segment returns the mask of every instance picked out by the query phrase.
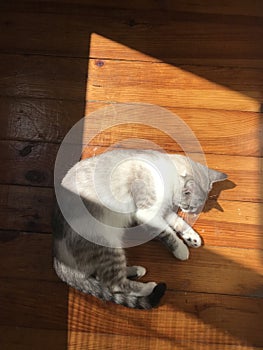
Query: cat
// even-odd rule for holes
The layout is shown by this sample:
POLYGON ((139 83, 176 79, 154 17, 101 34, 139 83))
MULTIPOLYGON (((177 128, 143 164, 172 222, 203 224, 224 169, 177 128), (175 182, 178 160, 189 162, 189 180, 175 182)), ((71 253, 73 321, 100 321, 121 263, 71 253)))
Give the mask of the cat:
POLYGON ((184 156, 149 150, 123 150, 117 149, 78 162, 66 173, 60 186, 64 196, 55 210, 53 222, 54 240, 54 267, 58 276, 70 286, 101 299, 137 309, 150 309, 158 305, 166 289, 165 283, 148 282, 144 283, 134 280, 145 275, 146 269, 140 266, 127 266, 124 247, 138 244, 156 237, 163 242, 177 259, 186 260, 189 256, 188 246, 198 248, 202 243, 201 238, 183 218, 176 213, 178 208, 191 216, 201 211, 214 182, 226 180, 227 174, 211 169, 184 156), (80 201, 89 215, 79 209, 80 201))

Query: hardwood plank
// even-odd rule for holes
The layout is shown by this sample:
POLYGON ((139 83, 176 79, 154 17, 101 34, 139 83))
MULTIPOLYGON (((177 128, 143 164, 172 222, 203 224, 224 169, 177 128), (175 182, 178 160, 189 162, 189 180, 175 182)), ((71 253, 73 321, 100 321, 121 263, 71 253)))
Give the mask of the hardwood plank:
POLYGON ((63 11, 66 13, 84 13, 94 7, 108 11, 113 8, 120 10, 123 9, 133 10, 135 9, 152 11, 154 10, 171 12, 172 11, 184 11, 198 13, 215 13, 229 15, 260 16, 262 17, 263 10, 261 1, 257 0, 252 2, 245 0, 232 0, 225 3, 219 3, 213 4, 208 0, 202 0, 188 1, 180 0, 175 3, 172 1, 154 2, 150 0, 143 1, 135 0, 132 3, 119 0, 112 0, 104 1, 99 3, 94 0, 78 0, 78 7, 76 8, 74 0, 58 0, 54 1, 44 0, 40 0, 37 4, 31 0, 25 0, 21 1, 3 2, 0 7, 2 11, 22 11, 53 12, 55 13, 63 11), (62 4, 64 6, 58 6, 62 4))
POLYGON ((0 97, 0 139, 14 140, 41 141, 56 143, 61 142, 66 134, 74 124, 84 116, 84 102, 79 102, 62 100, 27 98, 4 97, 0 97))
POLYGON ((89 100, 124 102, 133 102, 137 101, 158 104, 163 106, 195 108, 208 108, 259 112, 262 98, 262 87, 261 72, 256 69, 228 68, 199 67, 199 76, 191 72, 191 67, 186 66, 180 68, 161 63, 152 63, 150 71, 147 62, 117 61, 103 60, 103 66, 99 67, 101 63, 96 60, 90 60, 89 69, 89 83, 87 96, 85 86, 87 70, 87 63, 85 59, 81 59, 35 56, 0 55, 0 62, 1 66, 0 73, 0 96, 43 98, 75 100, 83 102, 86 96, 89 100), (209 73, 209 81, 201 77, 209 73), (152 83, 155 87, 155 93, 152 95, 152 83), (161 81, 160 86, 155 82, 161 81))
POLYGON ((165 21, 164 23, 154 20, 154 24, 149 25, 148 32, 145 24, 135 23, 135 27, 131 33, 131 37, 126 37, 120 28, 119 31, 122 36, 122 40, 115 40, 113 35, 100 33, 91 33, 90 58, 116 59, 146 61, 151 62, 159 62, 164 61, 174 65, 193 65, 192 70, 196 69, 196 74, 198 74, 198 66, 204 66, 255 67, 262 67, 262 55, 261 48, 256 48, 256 44, 260 39, 261 34, 258 32, 259 28, 253 28, 256 30, 254 38, 248 24, 238 22, 235 18, 232 18, 232 25, 223 23, 227 17, 221 17, 221 24, 210 23, 211 17, 208 21, 200 18, 195 21, 191 17, 187 20, 191 23, 190 27, 183 26, 179 19, 165 21), (222 30, 224 33, 224 37, 229 37, 229 42, 225 44, 224 51, 219 52, 220 48, 222 49, 222 30), (140 36, 136 41, 132 34, 137 31, 140 36), (209 28, 207 33, 203 32, 204 26, 209 28), (202 37, 202 42, 197 41, 197 37, 202 37), (152 32, 152 25, 154 32, 154 37, 150 36, 152 32), (192 40, 192 51, 190 51, 190 43, 192 40), (200 33, 200 24, 202 24, 202 28, 200 33), (143 48, 143 41, 145 41, 145 47, 143 48), (172 43, 169 50, 169 43, 172 43), (240 49, 243 51, 240 56, 240 49), (198 27, 196 22, 200 22, 198 27), (192 30, 191 34, 187 31, 192 30), (246 39, 250 42, 245 43, 246 39))
POLYGON ((261 137, 263 130, 263 120, 259 113, 233 111, 171 107, 167 108, 167 113, 165 123, 160 111, 156 110, 155 115, 149 118, 143 104, 135 110, 136 105, 96 103, 88 102, 86 109, 86 118, 84 126, 83 137, 84 143, 97 146, 112 146, 136 148, 150 148, 146 141, 150 141, 150 147, 153 147, 152 143, 156 144, 158 148, 169 150, 170 152, 183 151, 179 142, 183 142, 184 149, 192 152, 196 152, 196 145, 195 140, 189 139, 189 137, 182 138, 181 135, 185 133, 183 129, 184 125, 186 124, 200 143, 205 153, 247 156, 263 156, 263 151, 261 137), (128 106, 134 106, 132 114, 129 109, 128 106), (126 112, 122 111, 126 105, 126 112), (112 128, 107 126, 112 124, 112 128))
MULTIPOLYGON (((135 348, 139 350, 157 349, 172 350, 190 349, 209 350, 251 350, 256 347, 245 345, 213 344, 196 343, 183 341, 178 343, 176 340, 168 340, 156 337, 147 337, 127 336, 104 334, 71 331, 69 335, 69 342, 67 347, 67 332, 63 331, 42 329, 36 329, 17 327, 14 331, 14 328, 1 326, 0 329, 0 334, 2 341, 2 345, 5 350, 28 350, 29 348, 43 350, 56 347, 57 350, 84 350, 88 349, 93 350, 101 350, 99 349, 112 350, 119 349, 132 350, 135 348)), ((262 347, 257 347, 258 350, 263 349, 262 347)))
POLYGON ((8 169, 8 173, 4 171, 0 172, 0 183, 5 184, 32 185, 30 186, 53 186, 53 169, 56 156, 59 146, 55 144, 30 142, 12 141, 0 141, 0 146, 2 150, 0 157, 1 169, 8 169))
MULTIPOLYGON (((262 212, 262 203, 240 202, 219 199, 217 203, 213 199, 209 199, 207 205, 208 212, 202 214, 196 224, 196 229, 204 238, 207 244, 225 245, 232 244, 236 247, 252 247, 259 248, 258 243, 261 236, 262 226, 261 214, 262 212), (249 243, 247 237, 250 237, 249 243), (238 236, 238 240, 234 239, 238 236)), ((50 222, 53 205, 53 190, 49 188, 0 185, 1 200, 0 207, 0 229, 7 230, 19 230, 33 232, 51 232, 50 222)))
MULTIPOLYGON (((95 333, 70 331, 68 346, 67 343, 67 332, 62 330, 36 329, 21 327, 15 327, 17 328, 1 326, 0 329, 0 336, 2 340, 2 345, 5 350, 28 350, 29 348, 43 350, 56 347, 57 350, 83 350, 90 349, 94 350, 107 349, 105 350, 124 349, 131 350, 135 348, 139 350, 157 349, 172 350, 191 349, 208 350, 251 350, 256 348, 248 345, 211 344, 189 342, 165 339, 156 337, 127 336, 95 333)), ((262 347, 257 347, 258 350, 263 349, 262 347)))
POLYGON ((87 349, 98 350, 103 349, 107 350, 120 349, 131 350, 135 349, 142 350, 146 350, 150 349, 157 350, 180 350, 184 349, 193 350, 237 350, 235 349, 242 350, 263 349, 263 348, 246 345, 220 344, 214 344, 210 343, 208 344, 197 342, 193 342, 184 340, 180 341, 176 339, 167 339, 163 337, 151 336, 131 336, 113 335, 97 334, 85 332, 70 331, 69 345, 68 350, 82 350, 87 349))
POLYGON ((0 274, 0 279, 7 278, 28 280, 58 282, 58 277, 53 269, 52 252, 52 235, 50 234, 31 233, 15 231, 0 231, 0 244, 1 258, 5 263, 0 274))
POLYGON ((22 280, 6 279, 1 281, 0 291, 1 299, 0 303, 1 315, 0 326, 23 327, 34 329, 45 329, 66 331, 67 329, 68 288, 64 284, 44 281, 30 280, 22 280))
POLYGON ((104 303, 89 296, 71 291, 69 302, 70 307, 69 324, 67 326, 67 289, 63 284, 40 281, 9 280, 2 281, 0 289, 2 316, 0 320, 0 326, 25 327, 35 329, 66 330, 69 325, 69 330, 76 331, 126 336, 149 337, 165 339, 172 341, 188 341, 210 344, 246 344, 262 346, 262 325, 260 318, 262 314, 263 300, 259 298, 247 298, 235 296, 177 292, 168 291, 162 306, 150 312, 146 311, 131 310, 108 303, 104 303))
POLYGON ((209 67, 203 67, 199 70, 210 70, 210 74, 214 76, 209 81, 189 72, 189 67, 173 67, 167 64, 159 63, 152 63, 150 70, 148 63, 144 62, 115 61, 109 60, 100 61, 94 60, 90 60, 89 68, 88 97, 89 101, 124 102, 126 103, 139 101, 142 103, 151 103, 163 106, 197 108, 209 108, 229 110, 250 111, 259 112, 262 95, 262 82, 258 82, 258 77, 262 74, 256 69, 230 69, 223 67, 220 69, 212 69, 209 67), (152 90, 154 84, 154 95, 152 90), (232 90, 235 84, 235 91, 232 90), (243 85, 246 80, 246 86, 243 85))
POLYGON ((52 208, 53 206, 53 191, 49 188, 42 188, 23 186, 0 185, 1 202, 0 203, 0 228, 6 230, 24 230, 29 231, 50 232, 51 228, 50 225, 52 208))
POLYGON ((202 58, 257 59, 262 58, 262 49, 259 44, 262 36, 262 18, 243 16, 226 16, 210 14, 196 14, 192 13, 157 11, 146 11, 116 8, 105 10, 97 7, 75 6, 64 4, 60 7, 56 4, 28 4, 20 2, 15 5, 14 11, 7 12, 7 4, 0 4, 1 13, 0 18, 0 29, 5 34, 0 40, 1 52, 18 53, 26 53, 88 57, 90 34, 97 33, 102 38, 91 52, 91 57, 116 58, 122 58, 131 59, 131 49, 135 60, 145 56, 166 60, 177 58, 202 58), (64 27, 68 28, 66 36, 64 27), (49 33, 52 26, 52 35, 49 33))
POLYGON ((49 349, 63 350, 67 350, 67 331, 65 330, 40 329, 34 328, 19 327, 1 326, 0 329, 0 335, 2 348, 6 350, 14 350, 12 349, 21 350, 35 349, 44 350, 49 349))
MULTIPOLYGON (((252 202, 262 202, 262 193, 261 189, 262 175, 262 158, 261 158, 221 155, 207 154, 205 156, 208 167, 224 172, 228 175, 228 180, 222 183, 215 184, 209 195, 209 199, 217 199, 220 195, 220 199, 225 200, 252 202)), ((106 151, 110 151, 116 147, 110 147, 91 146, 85 147, 83 154, 85 158, 100 154, 106 151)), ((171 149, 163 148, 163 150, 169 153, 179 153, 175 151, 171 152, 171 149)), ((137 138, 135 142, 130 144, 132 148, 136 148, 137 138)))
MULTIPOLYGON (((0 156, 1 167, 3 170, 0 174, 0 184, 6 184, 40 186, 53 186, 53 168, 56 156, 59 146, 55 144, 34 142, 10 141, 0 141, 2 152, 0 156), (4 171, 8 168, 8 172, 4 171)), ((262 158, 206 154, 206 159, 208 166, 227 173, 229 177, 229 181, 215 185, 210 195, 211 199, 220 197, 221 200, 259 202, 263 202, 261 190, 262 173, 260 169, 262 168, 262 158)), ((100 153, 108 149, 105 147, 90 146, 86 148, 85 156, 90 156, 100 153)), ((149 133, 152 139, 155 135, 149 133)), ((155 139, 158 141, 158 134, 155 139)), ((167 150, 171 153, 171 148, 167 150)))
POLYGON ((164 305, 155 310, 148 312, 143 311, 138 315, 138 311, 134 310, 128 310, 105 303, 97 302, 91 303, 91 298, 80 294, 76 292, 71 291, 69 298, 70 313, 69 326, 72 332, 76 331, 89 332, 94 334, 99 333, 110 333, 114 335, 161 338, 172 341, 183 341, 187 343, 189 341, 210 344, 208 343, 225 344, 246 344, 262 346, 262 330, 261 317, 262 299, 249 299, 238 297, 229 297, 217 295, 211 295, 174 292, 168 292, 164 300, 164 305), (112 319, 115 320, 113 324, 112 319))
MULTIPOLYGON (((262 252, 259 240, 257 241, 258 249, 243 249, 227 247, 214 247, 205 245, 205 247, 196 250, 191 248, 191 255, 189 261, 181 262, 177 260, 164 248, 160 242, 153 241, 146 244, 128 249, 127 252, 128 260, 130 265, 136 265, 141 264, 147 268, 148 274, 144 280, 164 281, 167 283, 169 290, 180 291, 188 291, 211 293, 219 293, 231 295, 257 296, 262 297, 263 295, 262 285, 263 273, 261 261, 262 261, 262 252)), ((59 281, 52 267, 52 236, 43 234, 32 233, 32 234, 18 234, 7 232, 0 232, 0 248, 1 256, 5 264, 0 271, 0 279, 11 278, 15 280, 49 281, 54 282, 59 281)))
POLYGON ((87 73, 87 59, 78 59, 58 57, 54 57, 18 55, 0 55, 0 96, 24 97, 41 98, 47 98, 61 100, 75 100, 84 102, 86 90, 85 86, 87 73))
MULTIPOLYGON (((263 297, 262 282, 258 282, 263 278, 261 250, 221 247, 204 246, 202 249, 191 249, 190 255, 190 259, 186 262, 177 261, 166 249, 161 247, 159 242, 150 242, 142 246, 135 247, 128 249, 128 260, 131 265, 138 264, 149 268, 149 275, 143 280, 164 281, 167 283, 169 289, 176 291, 188 291, 212 293, 235 295, 258 296, 263 297), (249 256, 254 256, 251 260, 249 256)), ((258 245, 262 244, 258 241, 258 245)))
MULTIPOLYGON (((100 116, 100 120, 96 120, 89 114, 103 107, 108 107, 108 113, 114 112, 114 105, 108 105, 104 103, 88 103, 84 111, 84 103, 72 101, 43 99, 0 97, 0 138, 4 139, 32 141, 43 141, 55 143, 61 142, 63 138, 73 125, 85 115, 89 116, 86 121, 88 128, 84 129, 85 139, 90 133, 101 129, 101 120, 111 121, 112 115, 106 116, 104 111, 100 116)), ((167 108, 189 126, 197 137, 205 153, 258 156, 262 156, 261 134, 263 129, 263 120, 258 113, 249 112, 180 108, 167 108), (206 127, 209 122, 209 128, 206 127)), ((144 128, 138 127, 134 124, 132 128, 127 126, 117 126, 96 136, 90 143, 99 146, 109 146, 115 143, 123 143, 123 139, 132 137, 148 139, 161 147, 173 152, 181 150, 179 145, 165 133, 147 127, 147 119, 144 128)), ((163 127, 176 136, 175 124, 172 118, 170 123, 163 127)), ((134 119, 130 117, 130 123, 134 119)))

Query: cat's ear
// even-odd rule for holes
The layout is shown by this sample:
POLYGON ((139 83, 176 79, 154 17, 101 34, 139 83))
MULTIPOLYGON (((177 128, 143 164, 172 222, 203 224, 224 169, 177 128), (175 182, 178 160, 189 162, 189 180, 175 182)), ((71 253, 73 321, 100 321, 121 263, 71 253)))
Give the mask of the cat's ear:
POLYGON ((211 187, 213 183, 226 180, 227 179, 227 175, 224 173, 211 169, 209 169, 209 177, 210 185, 211 187))

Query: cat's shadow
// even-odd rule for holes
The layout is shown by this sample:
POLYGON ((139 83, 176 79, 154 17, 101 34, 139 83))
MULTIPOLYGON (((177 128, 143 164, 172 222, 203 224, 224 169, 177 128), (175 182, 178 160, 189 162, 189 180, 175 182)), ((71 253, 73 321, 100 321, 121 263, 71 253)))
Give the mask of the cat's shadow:
POLYGON ((220 204, 219 205, 218 199, 220 196, 222 191, 228 190, 232 189, 236 187, 236 184, 232 181, 228 179, 222 182, 218 182, 214 184, 212 189, 210 193, 209 194, 208 199, 203 209, 203 212, 208 212, 213 208, 218 210, 222 212, 224 212, 224 210, 220 204))

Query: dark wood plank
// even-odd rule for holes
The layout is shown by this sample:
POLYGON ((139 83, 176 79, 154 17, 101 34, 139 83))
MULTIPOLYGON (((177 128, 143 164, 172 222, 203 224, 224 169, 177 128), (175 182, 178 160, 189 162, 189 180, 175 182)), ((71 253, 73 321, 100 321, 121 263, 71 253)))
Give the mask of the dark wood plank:
MULTIPOLYGON (((224 245, 232 244, 235 247, 250 247, 259 248, 259 240, 261 236, 262 226, 261 214, 262 212, 262 203, 244 202, 232 201, 220 199, 216 203, 214 199, 209 199, 207 203, 207 208, 208 212, 202 214, 196 224, 195 228, 204 238, 207 244, 224 245), (234 237, 239 237, 237 241, 234 237), (249 242, 247 237, 250 237, 249 242)), ((21 230, 35 232, 51 232, 51 228, 50 224, 53 205, 53 190, 50 188, 0 185, 0 190, 2 199, 1 203, 0 220, 0 228, 4 230, 21 230)))
MULTIPOLYGON (((2 152, 0 156, 0 161, 2 170, 0 173, 0 184, 6 184, 40 186, 53 186, 53 168, 59 146, 55 144, 35 142, 7 141, 0 141, 2 152)), ((215 185, 213 190, 210 195, 211 199, 219 197, 223 200, 258 202, 262 202, 261 187, 262 173, 260 172, 262 160, 261 158, 206 154, 206 160, 208 166, 227 173, 229 177, 229 181, 215 185)), ((86 149, 85 156, 90 156, 100 153, 108 149, 106 147, 90 146, 86 149)), ((158 141, 158 135, 151 134, 152 141, 158 141)), ((167 152, 171 152, 170 148, 167 152)))
POLYGON ((61 100, 75 100, 84 102, 86 94, 87 59, 78 59, 57 57, 10 55, 0 55, 0 96, 26 97, 41 98, 47 98, 61 100))
POLYGON ((63 100, 43 99, 28 98, 0 97, 0 139, 5 140, 16 140, 37 141, 43 141, 55 143, 61 142, 66 134, 75 123, 84 116, 84 102, 79 102, 63 100))
POLYGON ((163 106, 195 108, 208 108, 258 112, 260 108, 260 102, 262 98, 262 89, 261 70, 248 68, 231 68, 199 67, 199 75, 191 73, 191 66, 180 68, 156 62, 152 64, 150 71, 147 62, 117 61, 103 60, 103 66, 95 60, 91 60, 89 66, 89 78, 88 93, 86 88, 87 63, 85 59, 81 59, 35 56, 7 55, 0 55, 0 62, 1 66, 0 73, 0 96, 44 98, 74 100, 83 102, 87 96, 89 100, 125 102, 143 102, 159 104, 163 106), (155 95, 152 94, 152 86, 153 82, 155 86, 155 95), (209 81, 201 77, 207 74, 209 75, 209 81))
POLYGON ((8 171, 0 171, 0 183, 5 184, 12 184, 36 186, 53 186, 53 169, 56 156, 59 146, 56 144, 32 142, 10 141, 0 141, 0 146, 2 150, 0 157, 1 169, 8 169, 8 171))
MULTIPOLYGON (((61 101, 42 99, 0 97, 0 139, 35 141, 45 141, 55 143, 61 142, 64 136, 77 121, 102 107, 107 107, 109 113, 114 112, 114 105, 108 105, 104 103, 95 103, 89 102, 84 110, 84 103, 72 101, 61 101)), ((258 113, 248 112, 182 108, 168 108, 175 116, 187 124, 192 130, 200 142, 205 153, 258 156, 262 155, 261 134, 263 127, 263 120, 258 113), (205 127, 209 122, 209 128, 205 127)), ((126 138, 134 137, 147 139, 172 152, 181 150, 176 141, 163 132, 147 127, 147 117, 143 127, 127 127, 117 126, 98 135, 90 143, 99 146, 109 146, 126 138)), ((100 123, 103 118, 109 122, 112 117, 108 116, 103 112, 98 120, 90 116, 91 119, 87 119, 87 127, 84 140, 90 133, 101 129, 100 123)), ((169 124, 164 126, 173 135, 177 136, 172 118, 169 124)), ((134 121, 131 116, 130 122, 134 121)))
MULTIPOLYGON (((141 265, 148 269, 148 273, 144 280, 163 281, 167 283, 169 290, 193 292, 218 293, 233 295, 256 296, 263 297, 262 282, 262 268, 261 264, 262 254, 262 250, 258 249, 251 249, 231 248, 231 243, 227 244, 228 247, 205 246, 197 250, 191 249, 191 255, 189 261, 181 262, 177 260, 163 247, 161 243, 153 241, 140 246, 131 248, 127 250, 129 264, 141 265)), ((15 280, 50 281, 57 282, 58 280, 52 267, 52 236, 43 234, 31 233, 33 234, 18 234, 2 231, 0 234, 0 250, 2 258, 5 263, 0 272, 0 279, 11 278, 15 280)), ((260 241, 258 240, 257 244, 260 249, 260 241)))
POLYGON ((0 205, 0 228, 5 230, 18 230, 46 232, 50 232, 51 228, 50 226, 53 203, 53 191, 49 188, 42 188, 23 186, 0 185, 1 202, 0 205))
POLYGON ((16 280, 10 279, 2 281, 0 289, 2 316, 0 320, 0 326, 25 327, 35 329, 66 330, 68 326, 73 332, 78 331, 126 336, 165 338, 171 341, 186 341, 216 344, 246 344, 262 346, 262 325, 261 320, 263 300, 259 298, 243 298, 245 297, 194 293, 176 292, 168 291, 162 306, 150 312, 144 311, 132 310, 96 300, 92 297, 71 291, 70 298, 70 312, 69 325, 67 325, 67 288, 62 284, 43 281, 16 280))
POLYGON ((52 235, 50 234, 31 233, 15 231, 0 231, 0 245, 1 257, 5 263, 2 269, 1 268, 0 278, 11 278, 15 280, 21 279, 38 280, 54 282, 58 282, 58 279, 53 269, 52 252, 52 235))
POLYGON ((118 10, 125 9, 132 10, 136 9, 143 10, 148 10, 168 11, 169 13, 172 11, 183 11, 201 13, 215 13, 227 15, 231 15, 262 16, 263 9, 261 1, 255 0, 253 2, 246 0, 232 0, 225 3, 212 3, 208 0, 197 0, 191 1, 178 0, 176 4, 172 1, 162 1, 162 2, 147 0, 142 1, 138 0, 134 0, 133 2, 123 2, 120 0, 112 0, 97 2, 94 0, 78 0, 78 6, 76 6, 75 0, 58 0, 54 1, 44 0, 40 0, 37 2, 30 0, 18 0, 10 2, 3 2, 0 7, 2 11, 21 11, 52 12, 57 13, 61 12, 70 13, 86 13, 85 10, 87 11, 94 8, 98 8, 104 10, 109 10, 113 8, 118 10))
MULTIPOLYGON (((248 16, 249 10, 245 16, 229 16, 209 14, 157 11, 147 11, 127 9, 106 9, 100 8, 98 3, 96 7, 76 6, 64 3, 62 7, 55 3, 50 2, 44 4, 40 2, 28 4, 21 1, 11 8, 9 13, 5 11, 8 5, 2 3, 0 7, 1 11, 0 22, 1 32, 5 33, 0 40, 1 52, 18 53, 31 53, 87 57, 89 53, 89 42, 91 33, 97 33, 101 36, 108 38, 113 42, 117 42, 152 57, 163 59, 194 57, 205 58, 234 58, 245 59, 262 58, 262 48, 258 45, 262 36, 262 19, 248 16), (53 34, 48 34, 51 27, 53 34), (65 27, 67 31, 65 36, 65 27)), ((108 50, 107 46, 100 45, 103 53, 93 57, 112 57, 112 53, 108 50)), ((119 50, 117 58, 122 58, 126 53, 119 50)), ((116 50, 113 50, 116 59, 116 50)))
POLYGON ((38 329, 36 328, 33 329, 24 327, 0 326, 0 330, 1 346, 6 350, 24 350, 33 349, 44 350, 48 349, 65 350, 67 349, 67 330, 38 329))
POLYGON ((68 289, 65 284, 35 280, 25 280, 5 279, 1 281, 0 291, 1 299, 0 303, 1 313, 2 316, 0 322, 0 326, 21 327, 31 328, 42 329, 60 330, 64 331, 67 330, 67 318, 68 296, 68 289))

